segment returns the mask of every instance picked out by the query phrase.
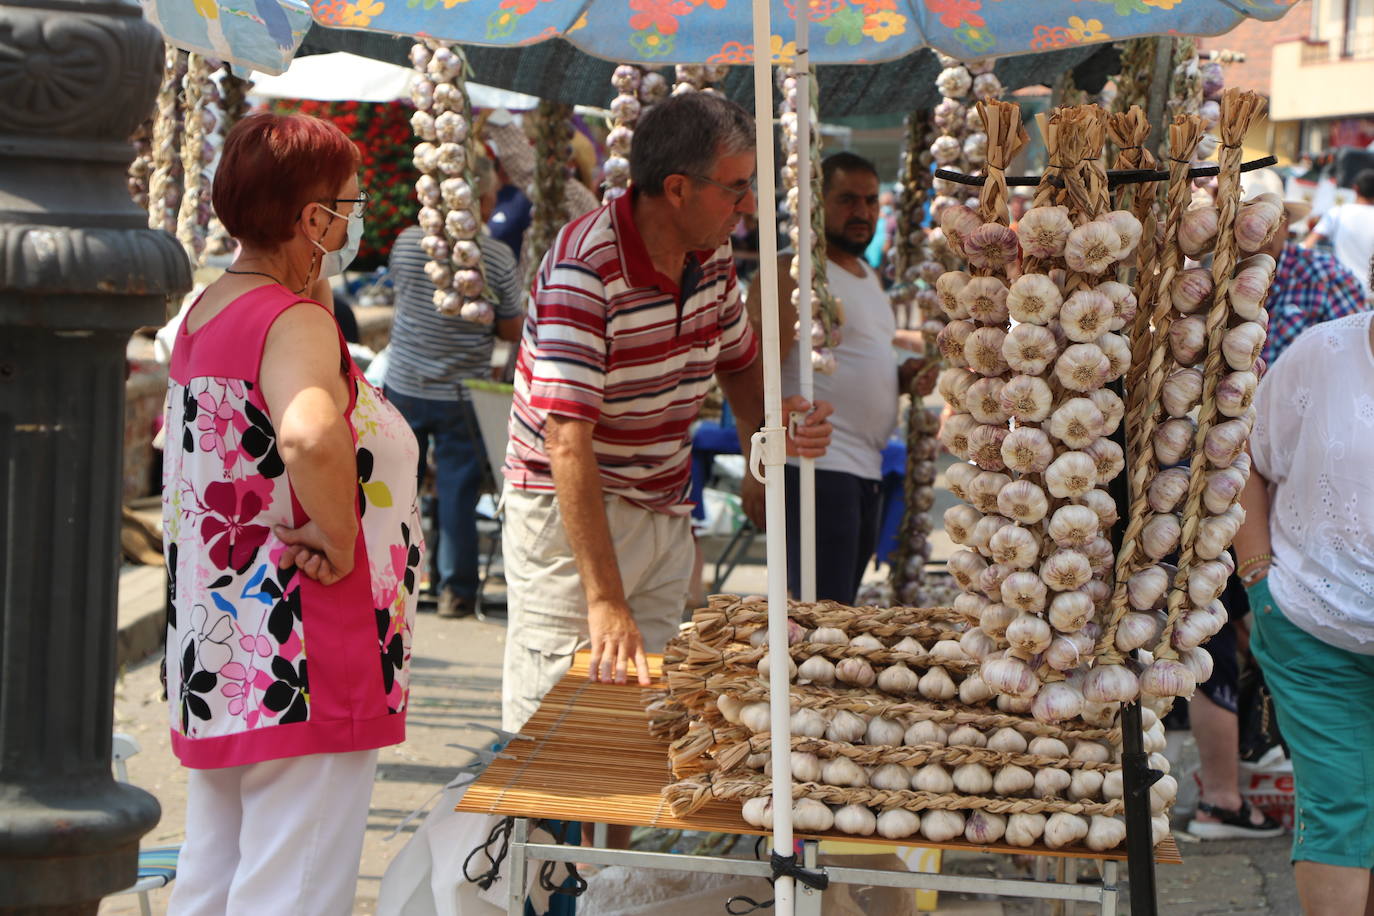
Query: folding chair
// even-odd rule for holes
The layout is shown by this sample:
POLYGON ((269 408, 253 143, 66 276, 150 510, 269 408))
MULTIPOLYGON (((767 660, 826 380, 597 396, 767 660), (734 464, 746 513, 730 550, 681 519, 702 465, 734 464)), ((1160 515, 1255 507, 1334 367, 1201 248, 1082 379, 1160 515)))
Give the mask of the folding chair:
MULTIPOLYGON (((176 877, 179 854, 181 846, 179 844, 139 850, 137 883, 110 896, 134 893, 139 895, 140 910, 143 916, 151 916, 149 891, 169 885, 176 877)), ((129 783, 126 760, 141 750, 135 739, 128 734, 114 733, 113 738, 112 756, 116 778, 123 783, 129 783)))
POLYGON ((485 457, 482 490, 492 505, 485 513, 479 503, 478 518, 479 536, 485 536, 489 542, 474 603, 474 613, 478 620, 487 620, 483 607, 483 592, 490 577, 493 560, 500 553, 501 537, 501 521, 496 506, 502 490, 504 480, 500 472, 509 438, 508 427, 514 389, 514 385, 480 380, 465 380, 463 384, 476 420, 476 429, 469 430, 472 437, 481 444, 482 452, 485 457))

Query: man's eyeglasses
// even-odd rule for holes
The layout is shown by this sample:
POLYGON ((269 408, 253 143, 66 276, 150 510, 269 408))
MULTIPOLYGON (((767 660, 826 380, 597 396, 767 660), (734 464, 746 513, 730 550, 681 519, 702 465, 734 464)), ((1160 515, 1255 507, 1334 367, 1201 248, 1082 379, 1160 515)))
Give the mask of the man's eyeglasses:
POLYGON ((738 204, 751 192, 757 194, 757 178, 752 178, 742 185, 738 184, 728 185, 696 173, 684 173, 691 178, 714 186, 734 196, 734 203, 738 204))
POLYGON ((365 214, 366 205, 368 199, 366 193, 360 191, 360 196, 356 198, 346 198, 334 199, 333 203, 348 203, 353 205, 351 210, 342 211, 346 214, 350 214, 354 216, 361 217, 365 214))

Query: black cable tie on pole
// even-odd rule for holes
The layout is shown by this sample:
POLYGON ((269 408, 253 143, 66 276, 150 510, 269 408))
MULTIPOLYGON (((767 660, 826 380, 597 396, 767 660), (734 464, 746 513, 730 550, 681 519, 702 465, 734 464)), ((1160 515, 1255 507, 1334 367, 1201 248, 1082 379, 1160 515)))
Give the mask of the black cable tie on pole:
MULTIPOLYGON (((1107 175, 1109 189, 1122 185, 1167 180, 1170 173, 1166 170, 1130 169, 1126 170, 1108 170, 1107 175)), ((965 174, 944 169, 936 169, 933 177, 969 186, 983 187, 986 176, 965 174)), ((1042 180, 1040 176, 1005 176, 1005 184, 1010 187, 1029 187, 1038 186, 1042 180)), ((1242 164, 1240 172, 1247 172, 1271 166, 1277 163, 1277 157, 1270 155, 1242 164)), ((1192 167, 1189 172, 1189 178, 1210 177, 1219 174, 1219 164, 1192 167)), ((1063 187, 1063 178, 1058 175, 1049 175, 1047 181, 1055 187, 1063 187)))
POLYGON ((784 857, 775 850, 770 855, 770 863, 774 880, 783 875, 791 877, 797 881, 815 890, 823 891, 828 887, 829 879, 827 874, 822 870, 812 870, 799 865, 795 853, 784 857))
POLYGON ((745 895, 736 895, 726 899, 725 910, 731 916, 745 916, 756 911, 769 908, 774 906, 774 899, 772 898, 762 901, 757 901, 745 895))

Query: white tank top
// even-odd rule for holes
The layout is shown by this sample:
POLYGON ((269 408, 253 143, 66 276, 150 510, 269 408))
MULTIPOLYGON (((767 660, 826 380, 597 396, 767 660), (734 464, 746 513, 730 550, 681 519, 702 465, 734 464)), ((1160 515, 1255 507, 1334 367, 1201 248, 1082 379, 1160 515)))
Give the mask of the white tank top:
MULTIPOLYGON (((841 303, 845 314, 841 343, 835 350, 837 369, 832 375, 814 374, 815 399, 828 401, 834 406, 832 443, 824 456, 816 460, 816 468, 848 473, 870 480, 881 480, 881 453, 897 423, 898 382, 893 347, 895 320, 889 300, 872 270, 864 263, 864 276, 859 278, 827 258, 827 275, 831 291, 841 303)), ((809 324, 801 339, 794 344, 783 364, 782 390, 786 397, 800 392, 798 357, 803 353, 809 358, 809 324)))

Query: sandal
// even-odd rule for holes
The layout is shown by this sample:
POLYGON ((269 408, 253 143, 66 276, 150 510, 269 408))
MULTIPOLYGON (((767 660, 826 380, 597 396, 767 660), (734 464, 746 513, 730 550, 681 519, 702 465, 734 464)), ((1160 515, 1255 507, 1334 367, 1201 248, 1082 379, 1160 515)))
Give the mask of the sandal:
POLYGON ((1284 833, 1284 826, 1266 814, 1262 814, 1263 820, 1258 824, 1252 823, 1251 806, 1243 798, 1239 810, 1230 810, 1201 801, 1197 803, 1197 810, 1215 818, 1216 822, 1191 821, 1186 829, 1189 834, 1202 839, 1249 839, 1278 837, 1284 833))

